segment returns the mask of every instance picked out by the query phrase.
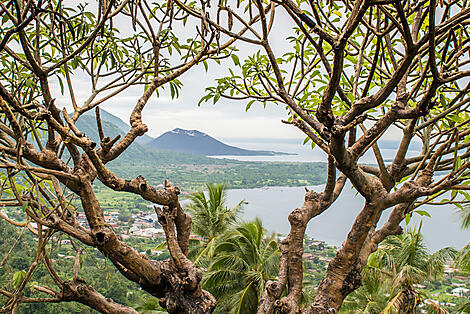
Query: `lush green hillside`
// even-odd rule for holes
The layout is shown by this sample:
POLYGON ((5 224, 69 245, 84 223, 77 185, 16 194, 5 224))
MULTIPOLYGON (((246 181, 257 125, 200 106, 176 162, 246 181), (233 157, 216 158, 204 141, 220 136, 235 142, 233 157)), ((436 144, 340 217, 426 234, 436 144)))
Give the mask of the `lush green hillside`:
MULTIPOLYGON (((183 163, 170 160, 171 154, 160 153, 155 155, 160 156, 159 160, 165 163, 155 163, 136 161, 131 161, 124 164, 118 161, 111 164, 110 168, 119 175, 126 178, 132 178, 140 174, 147 178, 151 184, 156 184, 162 183, 164 179, 168 179, 185 190, 195 190, 203 186, 204 182, 225 182, 229 184, 230 188, 250 188, 266 186, 301 186, 321 184, 325 182, 326 167, 324 163, 284 163, 262 162, 242 162, 231 160, 217 160, 216 158, 214 163, 197 163, 187 162, 183 163)), ((181 161, 183 156, 179 156, 181 161)))
MULTIPOLYGON (((206 182, 227 182, 231 188, 249 188, 265 186, 296 186, 320 184, 325 181, 326 167, 324 163, 289 163, 267 162, 248 162, 226 159, 210 158, 198 155, 158 150, 134 142, 117 160, 111 162, 109 166, 118 175, 128 179, 141 175, 147 178, 150 183, 157 185, 168 179, 186 190, 195 190, 201 187, 206 182)), ((94 141, 99 142, 95 118, 90 115, 85 115, 78 120, 77 127, 94 141)), ((113 123, 104 119, 112 115, 103 115, 103 130, 106 136, 113 137, 119 134, 124 135, 124 131, 113 123)))
MULTIPOLYGON (((102 121, 106 121, 111 123, 118 127, 118 129, 119 129, 126 132, 130 129, 130 125, 118 117, 106 111, 101 109, 100 114, 102 121)), ((137 142, 141 144, 145 144, 153 140, 153 138, 145 134, 144 135, 138 138, 137 137, 137 142)), ((95 119, 95 113, 93 110, 86 113, 85 112, 85 116, 92 117, 95 119)), ((96 126, 96 122, 92 122, 95 124, 96 126)))

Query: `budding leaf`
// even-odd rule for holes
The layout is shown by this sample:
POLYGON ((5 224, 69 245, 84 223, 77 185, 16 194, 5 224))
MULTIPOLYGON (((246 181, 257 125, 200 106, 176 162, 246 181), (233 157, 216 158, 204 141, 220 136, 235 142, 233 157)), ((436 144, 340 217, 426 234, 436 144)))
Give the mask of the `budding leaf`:
POLYGON ((15 288, 19 288, 18 287, 22 281, 25 277, 26 273, 24 270, 22 270, 14 273, 13 278, 13 284, 15 288))

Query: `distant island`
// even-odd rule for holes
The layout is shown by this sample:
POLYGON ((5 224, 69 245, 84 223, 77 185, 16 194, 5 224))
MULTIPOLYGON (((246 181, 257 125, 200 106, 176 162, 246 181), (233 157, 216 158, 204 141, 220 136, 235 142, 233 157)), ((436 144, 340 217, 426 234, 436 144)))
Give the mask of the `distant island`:
POLYGON ((285 155, 291 155, 288 153, 271 151, 253 150, 244 149, 228 145, 204 133, 197 130, 187 130, 179 128, 176 128, 171 131, 166 132, 158 137, 147 143, 146 145, 159 150, 165 150, 183 153, 188 153, 206 156, 219 156, 223 155, 244 156, 262 156, 285 155))
MULTIPOLYGON (((168 179, 183 191, 195 191, 203 188, 205 182, 225 182, 233 189, 259 188, 273 186, 307 186, 324 184, 326 180, 327 166, 325 162, 286 162, 264 161, 242 161, 226 158, 213 158, 198 154, 178 152, 162 149, 157 149, 148 144, 156 139, 149 136, 140 141, 136 141, 120 156, 109 163, 110 170, 120 177, 129 179, 141 174, 149 183, 158 184, 168 179)), ((127 193, 113 192, 97 181, 95 188, 99 199, 107 206, 115 208, 135 208, 139 205, 142 209, 148 204, 144 199, 127 193)), ((130 128, 128 124, 105 110, 101 110, 101 119, 104 135, 113 138, 119 135, 123 137, 126 131, 130 128)), ((79 130, 87 135, 93 142, 100 143, 94 112, 88 112, 77 120, 76 125, 79 130)), ((188 131, 187 137, 198 137, 196 132, 204 134, 198 131, 188 131)), ((233 151, 224 151, 225 154, 233 154, 233 151)), ((207 134, 203 138, 211 138, 207 134)), ((68 160, 67 155, 63 159, 68 160)), ((276 152, 267 152, 271 154, 276 152)))
MULTIPOLYGON (((146 134, 137 138, 134 147, 135 150, 156 149, 156 150, 192 154, 202 156, 264 156, 287 155, 297 155, 292 153, 258 150, 250 150, 228 145, 204 133, 197 130, 187 130, 180 128, 176 128, 171 131, 166 132, 156 138, 152 138, 146 134)), ((102 109, 101 110, 101 118, 105 129, 109 130, 111 134, 119 134, 124 135, 131 127, 118 117, 102 109)), ((78 120, 77 126, 94 141, 100 141, 96 129, 95 115, 94 111, 89 111, 78 120)))

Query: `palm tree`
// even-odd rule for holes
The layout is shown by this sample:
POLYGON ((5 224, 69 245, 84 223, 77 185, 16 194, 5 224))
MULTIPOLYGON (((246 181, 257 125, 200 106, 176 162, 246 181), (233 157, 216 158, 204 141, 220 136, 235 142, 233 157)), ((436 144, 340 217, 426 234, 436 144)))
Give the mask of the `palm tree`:
POLYGON ((273 235, 266 236, 260 220, 256 219, 252 222, 246 222, 228 233, 215 248, 213 260, 203 281, 203 288, 211 292, 216 298, 219 304, 216 311, 220 313, 255 313, 260 298, 264 290, 264 286, 267 280, 274 279, 278 273, 280 252, 273 235))
POLYGON ((243 200, 232 208, 225 206, 227 195, 227 184, 218 184, 206 183, 207 193, 207 197, 205 191, 198 191, 188 196, 190 202, 186 207, 186 211, 192 216, 192 233, 203 238, 203 241, 192 241, 193 249, 189 254, 195 257, 195 262, 200 264, 202 256, 210 258, 213 254, 217 238, 232 227, 236 222, 240 213, 241 213, 243 200))
POLYGON ((378 265, 393 278, 390 299, 384 312, 395 310, 401 313, 413 313, 420 302, 423 296, 421 292, 415 289, 415 285, 431 279, 435 279, 442 275, 445 263, 455 257, 456 250, 449 247, 442 249, 432 254, 429 253, 424 243, 420 224, 418 229, 407 230, 405 234, 394 236, 389 236, 378 249, 370 258, 373 264, 375 258, 378 265))
MULTIPOLYGON (((456 267, 467 274, 470 273, 470 242, 458 253, 456 260, 456 267)), ((462 229, 470 229, 470 206, 466 206, 462 208, 461 217, 462 215, 462 229)), ((458 310, 459 313, 470 313, 470 299, 466 303, 461 306, 458 310)))
MULTIPOLYGON (((415 313, 417 308, 424 296, 423 292, 416 289, 415 286, 431 279, 435 279, 443 274, 445 262, 454 258, 456 251, 452 248, 444 248, 432 254, 429 253, 423 241, 420 224, 417 229, 409 230, 401 235, 387 237, 380 245, 377 251, 370 255, 367 265, 363 271, 363 285, 346 299, 343 310, 349 313, 415 313)), ((428 313, 446 313, 440 308, 428 308, 428 313)))
POLYGON ((462 219, 462 223, 461 225, 463 229, 469 229, 470 227, 470 206, 465 206, 460 208, 463 210, 460 213, 462 219))
POLYGON ((139 300, 138 304, 134 304, 133 307, 136 310, 141 314, 163 314, 168 313, 166 310, 161 307, 157 299, 145 295, 139 300))
POLYGON ((458 254, 456 260, 456 267, 461 271, 465 273, 470 273, 470 243, 468 243, 458 254))
POLYGON ((392 287, 390 283, 391 279, 387 274, 379 270, 369 263, 362 272, 362 286, 346 298, 340 310, 340 313, 352 313, 377 314, 382 313, 385 308, 386 308, 392 287))

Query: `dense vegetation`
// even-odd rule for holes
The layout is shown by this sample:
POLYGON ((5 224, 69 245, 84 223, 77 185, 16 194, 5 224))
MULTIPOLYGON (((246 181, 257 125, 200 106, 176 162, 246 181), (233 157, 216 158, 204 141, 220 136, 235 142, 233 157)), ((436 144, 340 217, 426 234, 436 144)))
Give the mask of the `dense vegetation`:
MULTIPOLYGON (((112 287, 103 285, 99 291, 81 277, 80 263, 92 247, 127 280, 136 284, 170 313, 203 314, 225 309, 232 311, 256 311, 260 314, 315 314, 338 313, 346 300, 368 280, 365 271, 373 266, 382 274, 399 278, 377 301, 378 308, 410 312, 417 311, 423 298, 417 289, 422 280, 434 280, 454 251, 434 259, 418 246, 411 251, 419 254, 402 254, 420 238, 403 234, 403 224, 415 213, 424 213, 421 206, 454 204, 463 210, 470 201, 470 83, 470 32, 470 2, 466 0, 370 0, 314 1, 270 0, 210 1, 97 0, 90 7, 86 1, 28 0, 0 0, 0 152, 1 184, 0 205, 12 211, 0 215, 4 221, 36 238, 23 244, 34 248, 27 259, 10 256, 21 269, 11 269, 12 278, 0 292, 4 299, 1 312, 14 312, 32 303, 58 303, 75 301, 105 313, 137 313, 118 292, 113 300, 102 294, 112 287), (204 234, 191 236, 192 219, 181 203, 181 189, 170 181, 191 189, 211 179, 245 186, 276 184, 288 177, 293 185, 318 181, 315 165, 306 165, 307 178, 289 165, 274 164, 283 179, 262 176, 271 169, 262 164, 242 164, 227 168, 226 161, 211 162, 205 167, 203 180, 194 173, 194 164, 168 162, 161 172, 133 164, 140 156, 155 157, 132 144, 143 140, 150 127, 144 123, 146 108, 155 105, 151 100, 166 90, 173 99, 183 93, 181 77, 191 70, 225 62, 213 84, 208 85, 200 102, 218 103, 223 98, 239 101, 246 110, 261 104, 268 110, 274 103, 285 109, 282 122, 292 127, 325 154, 326 183, 306 192, 289 214, 290 232, 278 240, 267 235, 258 221, 241 224, 232 221, 210 233, 212 246, 204 234), (327 266, 312 298, 304 262, 314 255, 306 252, 305 232, 310 221, 330 209, 350 182, 363 202, 342 245, 326 260, 327 266), (152 204, 156 219, 141 212, 125 216, 103 209, 115 196, 100 200, 103 185, 115 192, 135 195, 152 204), (129 128, 116 137, 100 117, 100 104, 118 105, 125 90, 128 94, 129 128), (167 251, 162 260, 151 260, 152 249, 143 250, 133 237, 164 235, 167 251), (400 142, 389 160, 378 142, 391 135, 400 142), (55 257, 56 250, 71 249, 67 271, 55 257), (81 116, 94 109, 96 129, 87 131, 81 116), (375 264, 368 258, 383 250, 390 257, 375 264), (363 164, 361 156, 374 153, 375 164, 363 164), (395 248, 385 249, 386 239, 393 239, 395 248), (62 237, 71 244, 66 248, 57 245, 62 237), (207 247, 215 247, 209 254, 196 254, 207 247), (419 150, 411 150, 411 142, 419 143, 419 150), (34 281, 43 270, 42 283, 34 281), (126 168, 114 163, 125 162, 126 168)), ((466 272, 468 247, 453 265, 466 272)), ((451 289, 452 293, 468 292, 466 288, 451 289)))
MULTIPOLYGON (((160 150, 135 142, 118 158, 110 163, 109 167, 119 176, 128 178, 138 173, 151 182, 162 182, 166 179, 170 179, 176 185, 182 189, 191 191, 202 188, 205 182, 225 182, 232 188, 249 188, 267 186, 298 186, 315 185, 324 183, 326 178, 326 164, 318 162, 314 163, 292 162, 247 162, 234 160, 210 158, 204 156, 160 150)), ((125 134, 121 127, 125 127, 126 124, 107 112, 103 121, 102 128, 104 133, 111 137, 125 134)), ((99 141, 99 137, 94 116, 90 115, 84 115, 77 121, 77 126, 94 141, 99 141)))
MULTIPOLYGON (((94 249, 86 249, 80 259, 80 267, 79 276, 109 298, 121 303, 131 306, 137 306, 145 301, 145 293, 139 289, 136 284, 124 279, 114 267, 110 267, 110 262, 98 251, 94 249)), ((29 232, 15 228, 0 219, 0 255, 3 260, 0 265, 0 289, 8 290, 17 286, 24 277, 34 255, 34 248, 38 239, 29 232)), ((66 237, 57 237, 46 250, 55 250, 50 257, 58 276, 69 281, 69 270, 74 265, 75 251, 66 237)), ((59 304, 53 303, 39 303, 23 304, 19 309, 19 313, 98 313, 83 304, 73 302, 69 303, 64 302, 59 304)), ((43 264, 34 273, 30 283, 23 294, 28 297, 42 297, 41 293, 33 287, 38 284, 49 286, 53 285, 46 268, 43 264)), ((137 241, 139 249, 153 248, 156 243, 146 243, 142 241, 137 241)), ((1 297, 0 302, 5 303, 8 299, 1 297)))
MULTIPOLYGON (((212 292, 219 302, 217 313, 253 313, 258 303, 267 281, 277 276, 280 254, 278 244, 283 238, 279 235, 267 233, 260 221, 242 222, 237 217, 243 209, 240 204, 233 208, 226 207, 225 202, 226 185, 208 184, 205 193, 197 192, 191 196, 187 209, 193 217, 193 234, 199 237, 191 242, 190 257, 196 264, 208 269, 203 281, 203 287, 212 292)), ((455 313, 468 302, 464 295, 458 296, 451 294, 456 287, 470 288, 470 279, 468 275, 468 246, 459 253, 451 248, 446 248, 434 253, 427 252, 419 227, 409 230, 403 235, 389 237, 381 245, 378 251, 370 256, 367 266, 363 271, 363 286, 347 298, 340 313, 391 313, 418 312, 425 309, 433 314, 440 307, 439 313, 455 313), (444 267, 453 266, 451 274, 444 272, 444 267)), ((108 259, 95 249, 86 249, 80 259, 79 276, 108 298, 132 307, 143 313, 156 313, 164 310, 135 284, 124 279, 115 268, 110 267, 108 259)), ((37 240, 32 234, 13 227, 4 221, 0 221, 0 255, 3 259, 0 265, 0 289, 7 289, 17 285, 31 261, 34 245, 37 240)), ((334 257, 337 248, 331 247, 323 242, 306 237, 304 259, 304 290, 303 301, 306 305, 315 295, 314 287, 319 284, 329 260, 334 257)), ((58 236, 51 243, 51 259, 58 276, 68 280, 68 268, 73 267, 75 251, 69 239, 58 236)), ((23 304, 19 309, 19 313, 97 313, 78 302, 56 304, 42 303, 23 304)), ((167 258, 169 254, 164 245, 164 236, 156 239, 137 237, 130 237, 126 241, 147 255, 150 259, 161 260, 167 258)), ((36 270, 25 292, 25 296, 32 297, 41 295, 34 287, 38 285, 48 285, 52 284, 43 265, 36 270)), ((10 212, 10 218, 20 218, 18 213, 10 212)))

